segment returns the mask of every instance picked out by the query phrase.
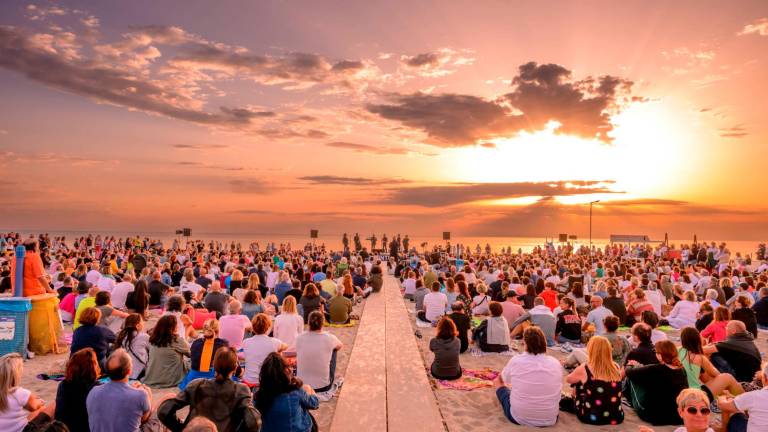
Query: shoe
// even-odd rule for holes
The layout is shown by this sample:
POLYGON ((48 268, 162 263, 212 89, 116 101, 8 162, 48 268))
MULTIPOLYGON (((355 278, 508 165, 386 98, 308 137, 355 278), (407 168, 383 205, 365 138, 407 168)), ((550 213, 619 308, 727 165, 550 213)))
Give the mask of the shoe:
POLYGON ((710 405, 710 409, 712 413, 719 414, 721 413, 721 411, 717 403, 717 400, 713 400, 710 405))
POLYGON ((568 342, 561 344, 560 347, 561 352, 566 353, 571 353, 573 350, 568 342))

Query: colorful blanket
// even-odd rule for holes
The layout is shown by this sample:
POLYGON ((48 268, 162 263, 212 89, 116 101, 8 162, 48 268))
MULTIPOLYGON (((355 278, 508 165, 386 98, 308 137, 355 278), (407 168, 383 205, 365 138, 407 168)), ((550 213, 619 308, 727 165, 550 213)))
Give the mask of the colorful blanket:
POLYGON ((499 376, 499 372, 488 368, 482 369, 462 369, 462 377, 456 380, 435 380, 440 388, 466 391, 470 391, 482 388, 489 388, 494 386, 494 380, 499 376))
POLYGON ((326 326, 329 327, 339 328, 352 327, 356 326, 358 322, 357 320, 350 320, 350 322, 345 324, 337 323, 326 323, 326 326))

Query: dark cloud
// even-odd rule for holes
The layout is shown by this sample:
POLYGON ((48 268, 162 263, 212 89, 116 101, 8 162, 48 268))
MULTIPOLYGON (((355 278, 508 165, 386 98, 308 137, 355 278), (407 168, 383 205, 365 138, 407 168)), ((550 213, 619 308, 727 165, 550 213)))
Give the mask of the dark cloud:
POLYGON ((749 135, 746 129, 741 125, 737 125, 729 128, 723 128, 719 129, 719 136, 725 138, 743 138, 749 135))
POLYGON ((324 144, 329 147, 345 149, 357 152, 379 154, 389 154, 400 155, 409 153, 408 149, 400 147, 376 146, 372 145, 355 143, 340 141, 335 141, 324 144))
POLYGON ((432 52, 428 53, 424 53, 420 54, 410 57, 406 57, 402 60, 405 65, 412 67, 417 67, 430 66, 439 64, 440 57, 439 57, 438 53, 432 52))
POLYGON ((409 180, 390 178, 378 179, 358 177, 346 177, 327 175, 317 175, 315 176, 308 176, 300 177, 299 180, 309 182, 313 184, 324 185, 340 185, 363 186, 398 184, 409 183, 409 180))
POLYGON ((275 187, 268 182, 260 179, 247 178, 245 179, 234 179, 229 181, 230 190, 235 193, 262 195, 269 194, 275 191, 275 187))
POLYGON ((388 197, 384 198, 381 202, 386 204, 405 205, 412 205, 426 207, 439 207, 470 203, 475 201, 534 196, 550 197, 599 193, 619 193, 608 188, 614 182, 610 181, 559 181, 553 182, 485 183, 473 183, 446 185, 424 186, 399 188, 390 190, 388 197))
POLYGON ((513 135, 519 132, 543 130, 550 121, 558 122, 556 132, 610 143, 611 139, 608 134, 613 128, 609 117, 620 110, 629 99, 633 83, 627 79, 606 75, 577 81, 572 79, 571 71, 559 65, 530 62, 519 66, 518 74, 512 81, 513 91, 494 100, 489 100, 475 96, 455 94, 432 94, 416 93, 408 95, 397 94, 389 95, 389 104, 368 104, 366 109, 386 119, 398 121, 409 127, 425 131, 433 144, 446 147, 472 145, 478 142, 496 137, 513 135))
POLYGON ((190 149, 194 150, 213 149, 219 149, 228 148, 228 146, 224 144, 174 144, 172 147, 179 149, 190 149))

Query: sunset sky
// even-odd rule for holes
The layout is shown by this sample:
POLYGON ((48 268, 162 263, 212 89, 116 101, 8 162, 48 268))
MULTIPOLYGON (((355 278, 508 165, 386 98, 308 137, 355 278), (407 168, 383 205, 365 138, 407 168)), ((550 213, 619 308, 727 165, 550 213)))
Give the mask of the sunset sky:
POLYGON ((448 231, 467 236, 551 236, 561 231, 587 236, 589 202, 595 200, 595 237, 621 233, 690 238, 693 233, 711 239, 764 240, 768 235, 768 121, 768 3, 764 1, 346 1, 4 1, 0 5, 0 230, 171 230, 182 225, 209 232, 303 232, 314 227, 326 232, 407 232, 426 236, 448 231))

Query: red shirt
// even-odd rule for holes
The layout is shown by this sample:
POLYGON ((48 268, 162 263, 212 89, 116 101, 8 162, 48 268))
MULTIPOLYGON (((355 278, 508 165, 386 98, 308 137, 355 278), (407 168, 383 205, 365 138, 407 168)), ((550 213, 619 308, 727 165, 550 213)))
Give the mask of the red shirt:
POLYGON ((544 300, 546 306, 553 310, 558 306, 557 293, 556 291, 552 290, 545 289, 540 295, 544 300))

